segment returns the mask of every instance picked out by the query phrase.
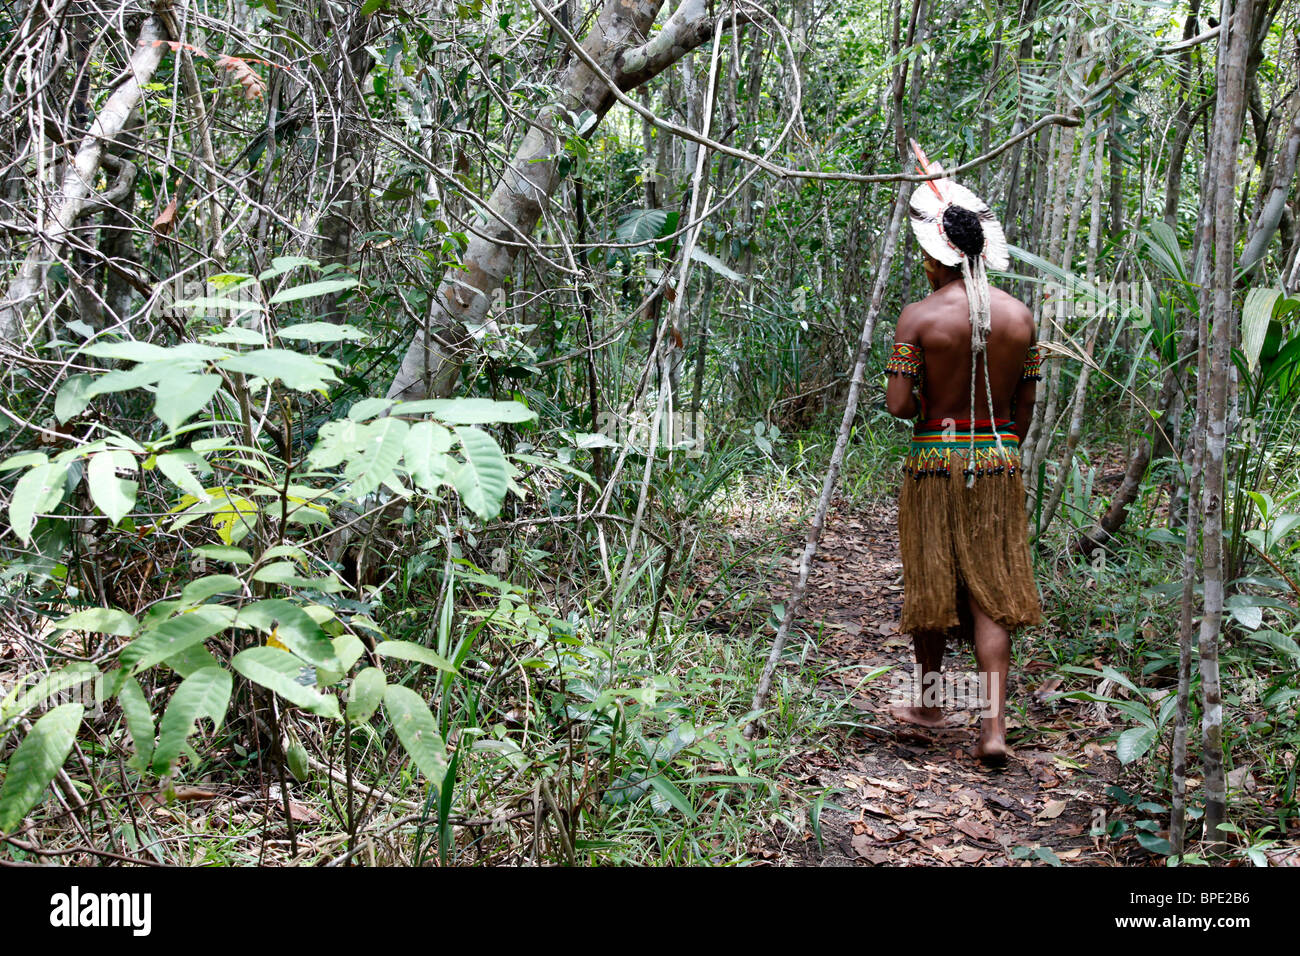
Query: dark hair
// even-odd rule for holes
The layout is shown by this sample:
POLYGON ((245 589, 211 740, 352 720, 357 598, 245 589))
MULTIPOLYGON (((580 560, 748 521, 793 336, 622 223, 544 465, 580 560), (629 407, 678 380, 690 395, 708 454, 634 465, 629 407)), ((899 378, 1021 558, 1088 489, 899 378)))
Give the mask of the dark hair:
POLYGON ((975 258, 983 252, 985 241, 982 226, 976 213, 961 206, 951 205, 943 213, 943 229, 947 239, 969 258, 975 258))

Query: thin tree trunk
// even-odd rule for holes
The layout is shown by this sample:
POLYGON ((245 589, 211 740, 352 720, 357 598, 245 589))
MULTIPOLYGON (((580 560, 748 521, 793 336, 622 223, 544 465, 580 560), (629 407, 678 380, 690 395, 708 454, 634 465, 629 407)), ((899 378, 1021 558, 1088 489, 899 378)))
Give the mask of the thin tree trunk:
POLYGON ((1224 459, 1226 442, 1228 374, 1234 334, 1239 318, 1233 307, 1235 252, 1236 155, 1244 116, 1246 60, 1249 51, 1254 0, 1237 0, 1235 12, 1232 0, 1223 0, 1223 32, 1220 39, 1215 127, 1216 174, 1213 186, 1213 323, 1207 309, 1201 323, 1201 335, 1210 347, 1209 363, 1201 366, 1200 375, 1208 379, 1204 442, 1203 541, 1204 607, 1198 642, 1202 698, 1202 753, 1206 807, 1206 838, 1213 843, 1220 842, 1219 825, 1226 819, 1226 783, 1224 773, 1222 706, 1218 651, 1224 601, 1223 546, 1224 497, 1227 491, 1224 459))
POLYGON ((24 321, 42 287, 48 264, 57 257, 69 238, 75 224, 94 192, 94 185, 107 144, 116 139, 128 122, 165 51, 162 41, 166 39, 165 25, 159 16, 150 16, 144 22, 123 79, 104 104, 64 174, 58 193, 53 197, 43 233, 38 236, 0 304, 0 340, 13 342, 25 338, 24 321))
MULTIPOLYGON (((408 399, 450 395, 469 348, 467 328, 492 327, 488 310, 494 293, 509 275, 522 239, 531 233, 559 184, 560 143, 567 132, 561 118, 566 108, 578 116, 589 110, 598 121, 586 132, 591 133, 616 100, 606 83, 580 59, 573 59, 559 84, 561 103, 544 109, 530 126, 520 146, 494 189, 488 203, 488 219, 471 239, 461 264, 448 269, 435 295, 440 311, 430 330, 418 330, 387 393, 389 398, 408 399)), ((714 19, 705 0, 684 0, 664 26, 640 47, 631 46, 648 35, 664 0, 607 0, 583 48, 625 92, 647 82, 712 36, 714 19)))

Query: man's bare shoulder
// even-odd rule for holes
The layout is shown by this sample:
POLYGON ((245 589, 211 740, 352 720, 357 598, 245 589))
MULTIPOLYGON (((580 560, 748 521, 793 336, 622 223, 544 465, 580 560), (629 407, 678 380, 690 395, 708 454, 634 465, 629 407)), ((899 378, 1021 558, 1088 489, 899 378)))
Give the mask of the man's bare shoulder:
POLYGON ((991 286, 991 306, 1009 321, 1032 329, 1034 325, 1032 312, 1027 305, 1020 300, 1004 290, 991 286))

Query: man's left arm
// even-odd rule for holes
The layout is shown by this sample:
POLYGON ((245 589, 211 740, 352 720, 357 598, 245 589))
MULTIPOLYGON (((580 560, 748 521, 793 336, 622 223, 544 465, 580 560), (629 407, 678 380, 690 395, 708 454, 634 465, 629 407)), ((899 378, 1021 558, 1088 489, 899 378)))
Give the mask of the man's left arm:
POLYGON ((1022 375, 1014 396, 1012 410, 1014 421, 1013 427, 1022 445, 1025 440, 1029 429, 1036 400, 1037 385, 1041 378, 1041 353, 1036 342, 1032 342, 1028 350, 1022 369, 1022 375))

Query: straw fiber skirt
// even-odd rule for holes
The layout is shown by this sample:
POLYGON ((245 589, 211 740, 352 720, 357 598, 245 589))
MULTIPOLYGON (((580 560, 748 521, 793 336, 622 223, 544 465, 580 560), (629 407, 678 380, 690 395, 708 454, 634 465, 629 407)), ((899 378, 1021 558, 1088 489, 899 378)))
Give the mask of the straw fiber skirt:
POLYGON ((1011 434, 1002 467, 980 467, 972 488, 965 487, 966 449, 948 448, 943 468, 928 468, 923 475, 908 473, 899 497, 898 522, 904 577, 904 605, 900 630, 905 633, 950 632, 968 641, 974 637, 968 603, 968 595, 994 620, 1009 630, 1041 622, 1041 609, 1029 552, 1023 485, 1018 465, 1018 443, 1011 434))

